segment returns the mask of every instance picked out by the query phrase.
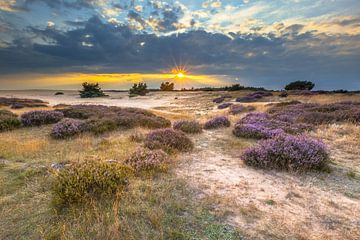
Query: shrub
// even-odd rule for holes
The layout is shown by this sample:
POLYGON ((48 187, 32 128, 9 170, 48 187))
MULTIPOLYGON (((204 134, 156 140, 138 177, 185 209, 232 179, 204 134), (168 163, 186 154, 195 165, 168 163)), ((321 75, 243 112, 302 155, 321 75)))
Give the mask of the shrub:
POLYGON ((132 142, 136 142, 139 143, 144 141, 145 139, 145 134, 144 134, 140 132, 136 131, 136 132, 130 135, 129 138, 132 142))
POLYGON ((309 90, 309 91, 313 89, 315 85, 315 84, 309 81, 294 81, 296 82, 292 82, 285 86, 285 90, 309 90))
POLYGON ((202 131, 202 127, 200 123, 196 121, 181 120, 179 121, 178 121, 173 124, 173 128, 176 130, 179 130, 183 132, 192 134, 201 133, 202 131))
POLYGON ((102 119, 92 119, 87 121, 88 129, 91 132, 97 135, 116 130, 118 126, 116 121, 112 119, 108 118, 104 118, 102 119))
POLYGON ((166 169, 166 163, 168 159, 168 157, 166 153, 162 150, 151 150, 144 148, 138 148, 125 162, 125 163, 130 165, 137 173, 145 171, 147 172, 151 172, 155 170, 159 170, 162 171, 166 169))
POLYGON ((162 91, 173 91, 174 89, 174 83, 167 82, 163 82, 162 84, 161 82, 160 89, 162 91))
POLYGON ((54 182, 52 190, 53 192, 53 201, 55 205, 61 207, 68 204, 82 202, 90 197, 109 196, 119 190, 122 190, 128 183, 128 178, 132 176, 132 170, 128 167, 115 163, 104 162, 91 160, 73 164, 58 173, 54 182))
POLYGON ((192 142, 183 132, 174 130, 169 128, 165 128, 167 129, 159 129, 151 131, 147 136, 144 143, 147 148, 152 149, 162 149, 168 152, 177 151, 175 150, 184 152, 189 151, 193 149, 193 144, 192 142))
POLYGON ((57 92, 53 95, 64 95, 64 93, 62 92, 57 92))
POLYGON ((233 105, 232 103, 224 103, 219 105, 218 104, 218 109, 224 109, 229 107, 233 105))
POLYGON ((28 99, 14 98, 10 98, 0 97, 0 105, 7 106, 14 106, 19 108, 30 107, 47 107, 47 102, 37 99, 28 99))
POLYGON ((15 129, 20 127, 21 126, 21 122, 20 121, 17 117, 17 115, 9 111, 5 110, 0 110, 0 132, 2 131, 6 131, 15 129))
POLYGON ((63 113, 58 111, 50 111, 39 110, 35 111, 32 111, 25 113, 21 115, 21 121, 24 126, 38 126, 46 124, 50 124, 58 122, 64 117, 63 113))
POLYGON ((141 115, 141 114, 137 116, 135 114, 134 119, 136 121, 138 126, 144 127, 152 129, 161 128, 167 128, 171 126, 171 121, 168 120, 162 117, 154 115, 155 116, 151 116, 141 115))
POLYGON ((318 140, 303 136, 280 135, 272 139, 262 141, 257 146, 247 149, 244 153, 242 157, 245 163, 250 166, 267 169, 277 169, 295 171, 302 171, 312 169, 318 169, 324 167, 328 160, 328 152, 324 143, 318 140))
POLYGON ((129 94, 132 95, 136 95, 145 96, 148 92, 147 88, 147 84, 145 83, 135 83, 132 87, 131 89, 130 87, 129 94))
POLYGON ((225 127, 230 127, 231 124, 228 118, 224 116, 219 116, 221 117, 216 117, 209 120, 204 124, 204 129, 213 129, 225 127))
POLYGON ((79 91, 81 99, 82 98, 86 98, 101 97, 106 96, 102 90, 101 89, 98 83, 89 83, 85 82, 82 84, 83 90, 79 91))
POLYGON ((214 101, 212 102, 217 103, 221 103, 226 99, 223 97, 219 97, 212 100, 214 101))
POLYGON ((246 107, 242 105, 231 105, 230 108, 229 113, 233 115, 235 115, 248 111, 254 111, 255 109, 256 108, 252 106, 248 106, 246 107))
POLYGON ((261 139, 266 139, 271 138, 284 133, 285 132, 281 129, 276 128, 274 129, 268 128, 261 124, 236 124, 234 130, 233 129, 233 134, 238 137, 248 138, 261 139))
POLYGON ((63 139, 77 135, 86 130, 87 130, 86 127, 85 122, 80 120, 72 119, 64 118, 66 119, 63 119, 59 122, 54 125, 50 134, 52 138, 59 139, 63 139))

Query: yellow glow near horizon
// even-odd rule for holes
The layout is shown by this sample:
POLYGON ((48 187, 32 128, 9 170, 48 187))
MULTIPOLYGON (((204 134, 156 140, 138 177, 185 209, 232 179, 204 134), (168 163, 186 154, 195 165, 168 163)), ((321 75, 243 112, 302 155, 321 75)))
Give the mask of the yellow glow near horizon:
POLYGON ((184 87, 187 88, 205 86, 221 86, 225 85, 228 79, 226 76, 216 75, 201 75, 189 74, 185 72, 174 72, 170 73, 150 73, 146 74, 140 73, 119 73, 97 74, 75 73, 53 74, 20 74, 8 75, 4 78, 0 79, 3 83, 0 88, 7 85, 7 89, 80 89, 83 82, 99 83, 103 89, 127 89, 134 83, 145 82, 154 87, 161 84, 161 82, 167 81, 174 82, 176 88, 180 89, 184 87))

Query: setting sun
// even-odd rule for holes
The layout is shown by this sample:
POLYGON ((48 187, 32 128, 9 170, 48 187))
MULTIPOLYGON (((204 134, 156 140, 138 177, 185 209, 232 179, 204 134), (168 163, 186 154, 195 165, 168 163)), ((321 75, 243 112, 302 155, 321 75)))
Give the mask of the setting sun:
POLYGON ((180 72, 176 74, 176 77, 179 78, 184 78, 185 76, 186 75, 182 72, 180 72))

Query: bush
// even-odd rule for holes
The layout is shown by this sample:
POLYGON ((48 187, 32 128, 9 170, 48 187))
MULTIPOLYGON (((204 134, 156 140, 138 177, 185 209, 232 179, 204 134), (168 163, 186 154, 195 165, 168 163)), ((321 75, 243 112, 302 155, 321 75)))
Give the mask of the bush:
POLYGON ((229 107, 233 105, 232 103, 224 103, 219 105, 218 104, 218 109, 224 109, 229 107))
POLYGON ((296 82, 292 82, 285 86, 285 90, 309 90, 309 91, 313 89, 315 85, 315 84, 309 81, 294 81, 296 82))
POLYGON ((202 127, 200 123, 196 121, 181 120, 179 121, 178 121, 173 124, 173 128, 176 130, 179 130, 183 132, 192 134, 201 133, 202 131, 202 127))
POLYGON ((106 96, 102 90, 101 89, 98 83, 89 83, 85 82, 82 84, 83 90, 79 91, 81 99, 82 98, 86 98, 101 97, 106 96))
POLYGON ((228 118, 224 116, 219 116, 221 117, 216 117, 209 120, 204 124, 204 129, 213 129, 225 127, 230 127, 231 124, 228 118))
POLYGON ((248 106, 246 107, 242 105, 231 105, 230 108, 229 113, 233 115, 235 115, 248 111, 254 111, 255 109, 256 108, 252 106, 248 106))
POLYGON ((288 97, 288 93, 286 91, 282 91, 279 95, 279 97, 284 98, 288 97))
POLYGON ((59 122, 54 125, 50 134, 52 138, 59 139, 63 139, 77 135, 86 130, 85 122, 80 120, 72 119, 64 118, 66 119, 63 119, 59 122))
POLYGON ((192 142, 183 132, 174 130, 169 128, 165 128, 167 129, 159 129, 151 131, 147 136, 144 143, 147 148, 152 149, 163 149, 163 150, 168 152, 179 151, 184 152, 189 151, 193 149, 193 144, 192 142))
POLYGON ((236 124, 234 130, 233 129, 233 134, 238 137, 248 138, 261 139, 266 139, 274 137, 284 133, 285 132, 281 129, 276 128, 274 129, 268 128, 261 124, 236 124))
POLYGON ((245 163, 250 166, 267 169, 275 169, 295 171, 302 171, 312 169, 318 169, 324 167, 328 160, 328 150, 323 142, 304 136, 280 135, 272 139, 266 140, 259 143, 259 145, 248 149, 244 153, 242 157, 245 163))
POLYGON ((212 100, 214 101, 212 102, 217 103, 221 103, 226 99, 223 97, 219 97, 212 100))
POLYGON ((109 196, 117 191, 122 190, 128 183, 128 178, 132 176, 133 172, 131 168, 115 163, 111 163, 91 160, 79 163, 75 163, 61 171, 57 175, 52 188, 53 194, 53 202, 56 206, 61 207, 68 204, 83 202, 89 198, 103 196, 109 196))
POLYGON ((162 84, 161 82, 160 89, 162 91, 173 91, 174 89, 174 83, 167 82, 163 82, 162 84))
POLYGON ((130 87, 129 94, 132 95, 136 95, 145 96, 148 92, 147 88, 147 84, 145 83, 135 83, 132 87, 131 89, 130 87))
POLYGON ((53 95, 64 95, 64 93, 62 92, 57 92, 53 95))
POLYGON ((88 129, 91 132, 97 135, 116 130, 118 126, 116 121, 112 119, 108 118, 104 118, 102 119, 92 119, 87 121, 88 129))
POLYGON ((282 120, 278 119, 272 118, 272 116, 266 113, 254 112, 256 113, 250 113, 236 123, 233 132, 234 135, 238 137, 251 138, 259 139, 264 138, 271 138, 285 132, 292 134, 298 134, 311 129, 309 125, 291 122, 292 121, 288 122, 283 119, 282 120))
POLYGON ((157 170, 162 171, 166 170, 166 163, 168 159, 168 157, 166 153, 162 150, 151 150, 144 148, 138 148, 125 162, 125 163, 130 165, 137 173, 142 172, 150 172, 155 171, 157 170))
POLYGON ((59 122, 64 116, 65 115, 61 112, 57 111, 50 111, 39 110, 35 111, 32 111, 25 113, 21 115, 21 121, 24 126, 40 126, 46 124, 50 124, 59 122))
POLYGON ((20 121, 17 117, 17 115, 9 111, 5 110, 0 110, 0 132, 3 131, 7 131, 15 129, 20 127, 21 126, 21 122, 20 121))

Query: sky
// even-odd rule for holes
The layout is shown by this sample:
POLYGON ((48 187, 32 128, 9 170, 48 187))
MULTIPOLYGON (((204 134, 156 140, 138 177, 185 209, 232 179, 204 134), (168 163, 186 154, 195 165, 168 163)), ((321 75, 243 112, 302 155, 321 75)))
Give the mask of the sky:
POLYGON ((154 87, 163 81, 175 81, 177 87, 219 86, 237 83, 248 86, 260 86, 272 89, 281 89, 286 83, 297 80, 313 81, 318 89, 337 89, 360 90, 360 0, 151 0, 0 0, 0 89, 77 89, 82 81, 98 82, 106 88, 125 89, 134 82, 145 81, 154 87), (171 70, 179 67, 186 71, 185 78, 177 78, 171 70))

